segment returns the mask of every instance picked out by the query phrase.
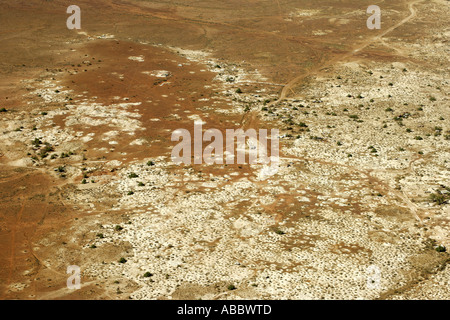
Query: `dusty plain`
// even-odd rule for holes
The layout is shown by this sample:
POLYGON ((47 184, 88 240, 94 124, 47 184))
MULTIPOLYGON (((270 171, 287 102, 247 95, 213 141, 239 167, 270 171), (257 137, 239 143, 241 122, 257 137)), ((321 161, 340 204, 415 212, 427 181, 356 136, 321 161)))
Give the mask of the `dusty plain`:
POLYGON ((443 0, 412 1, 310 0, 180 1, 76 0, 82 11, 81 30, 67 29, 67 1, 0 1, 0 299, 450 299, 450 256, 443 248, 450 248, 450 136, 449 69, 450 3, 443 0), (280 162, 277 174, 265 177, 263 165, 176 165, 171 162, 172 132, 181 127, 192 131, 195 120, 202 120, 204 129, 280 129, 280 162), (382 29, 368 30, 366 8, 374 3, 382 8, 382 29), (67 289, 67 269, 71 264, 81 267, 82 289, 67 289), (380 282, 370 286, 370 267, 380 271, 380 282))

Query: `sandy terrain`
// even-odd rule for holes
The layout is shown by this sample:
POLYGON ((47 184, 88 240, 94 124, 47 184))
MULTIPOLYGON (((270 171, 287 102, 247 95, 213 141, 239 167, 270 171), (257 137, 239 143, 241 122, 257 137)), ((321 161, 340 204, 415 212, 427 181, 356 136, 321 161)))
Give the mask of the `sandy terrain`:
POLYGON ((0 1, 0 120, 0 299, 450 299, 450 256, 443 248, 450 248, 450 169, 449 2, 444 0, 383 2, 339 1, 166 1, 122 0, 76 1, 82 12, 82 30, 67 30, 66 1, 0 1), (280 129, 280 162, 276 175, 262 176, 263 165, 175 165, 171 160, 171 133, 180 127, 192 131, 195 121, 202 120, 204 129, 280 129), (382 30, 368 30, 366 8, 377 3, 382 9, 382 30), (79 265, 82 274, 80 291, 66 288, 69 265, 79 265), (379 271, 379 282, 373 282, 370 270, 379 271))

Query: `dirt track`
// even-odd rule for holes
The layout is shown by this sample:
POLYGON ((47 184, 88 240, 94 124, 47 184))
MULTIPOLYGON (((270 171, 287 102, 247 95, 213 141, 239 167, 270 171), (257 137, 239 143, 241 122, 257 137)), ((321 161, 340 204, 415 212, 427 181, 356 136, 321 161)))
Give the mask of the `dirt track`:
MULTIPOLYGON (((396 297, 395 288, 407 281, 403 296, 421 297, 419 288, 433 285, 424 274, 446 260, 431 247, 422 245, 431 238, 446 243, 447 206, 429 206, 423 197, 445 182, 447 172, 445 134, 449 131, 445 76, 439 69, 443 38, 438 33, 440 22, 428 20, 443 3, 417 1, 382 4, 382 31, 365 29, 365 9, 356 1, 344 1, 325 10, 320 2, 268 2, 255 9, 254 2, 209 4, 207 0, 193 6, 161 2, 103 1, 81 1, 83 30, 66 30, 64 1, 0 3, 2 53, 0 97, 8 112, 1 113, 3 138, 0 142, 0 241, 3 265, 0 269, 0 299, 107 299, 189 297, 218 299, 232 296, 251 298, 358 298, 396 297), (177 128, 192 128, 193 119, 205 120, 205 128, 280 128, 283 134, 280 173, 270 180, 258 180, 258 167, 248 165, 175 167, 170 165, 170 133, 177 128), (388 275, 380 292, 366 292, 358 275, 368 261, 382 265, 388 275), (80 264, 85 272, 80 292, 66 289, 67 264, 80 264), (56 148, 43 158, 31 143, 36 137, 56 148), (329 274, 328 264, 338 258, 348 271, 329 274), (309 274, 314 269, 333 279, 331 292, 321 279, 309 274), (155 282, 142 279, 143 268, 154 268, 155 282), (412 116, 403 120, 413 136, 406 134, 401 121, 391 120, 408 112, 412 116), (239 291, 227 292, 227 282, 239 283, 239 291), (417 50, 416 43, 428 49, 427 60, 417 50), (368 145, 376 145, 377 155, 367 155, 368 145), (139 181, 128 178, 132 169, 138 171, 139 181), (198 283, 186 283, 186 275, 195 275, 198 283), (367 72, 373 70, 379 80, 367 79, 367 72), (125 256, 131 262, 120 266, 118 259, 125 256), (122 233, 113 230, 115 225, 126 226, 122 233), (417 79, 430 79, 426 89, 417 79), (368 99, 355 100, 363 91, 368 99), (203 265, 214 256, 216 264, 203 265), (106 241, 95 237, 104 232, 106 241), (144 165, 151 159, 157 166, 144 165), (408 157, 397 150, 402 146, 408 157), (384 111, 389 105, 395 112, 384 111), (148 225, 160 228, 147 230, 148 225)), ((442 291, 427 288, 424 293, 442 298, 442 291)), ((429 271, 438 278, 446 275, 440 271, 429 271)))

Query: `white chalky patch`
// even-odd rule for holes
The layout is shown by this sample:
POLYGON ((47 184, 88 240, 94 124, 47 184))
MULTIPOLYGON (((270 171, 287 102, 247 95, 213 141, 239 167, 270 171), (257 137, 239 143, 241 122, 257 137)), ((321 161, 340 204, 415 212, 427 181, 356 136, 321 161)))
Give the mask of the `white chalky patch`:
POLYGON ((144 61, 144 56, 140 55, 142 56, 131 56, 127 58, 130 60, 141 62, 144 62, 145 60, 144 61))

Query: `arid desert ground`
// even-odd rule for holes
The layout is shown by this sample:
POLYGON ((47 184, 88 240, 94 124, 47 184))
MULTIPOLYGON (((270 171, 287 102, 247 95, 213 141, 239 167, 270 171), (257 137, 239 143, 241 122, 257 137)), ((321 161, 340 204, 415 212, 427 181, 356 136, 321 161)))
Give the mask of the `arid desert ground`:
POLYGON ((443 0, 240 0, 155 0, 77 0, 72 3, 60 0, 0 1, 0 299, 446 299, 450 299, 450 183, 450 45, 450 2, 443 0), (276 173, 267 175, 263 164, 173 164, 171 133, 181 128, 193 131, 195 121, 202 121, 204 129, 279 129, 280 153, 276 173), (66 24, 70 3, 81 8, 81 29, 69 29, 66 24), (370 4, 381 7, 381 29, 369 29, 366 24, 370 4), (67 266, 79 266, 81 273, 81 289, 68 288, 67 266))

